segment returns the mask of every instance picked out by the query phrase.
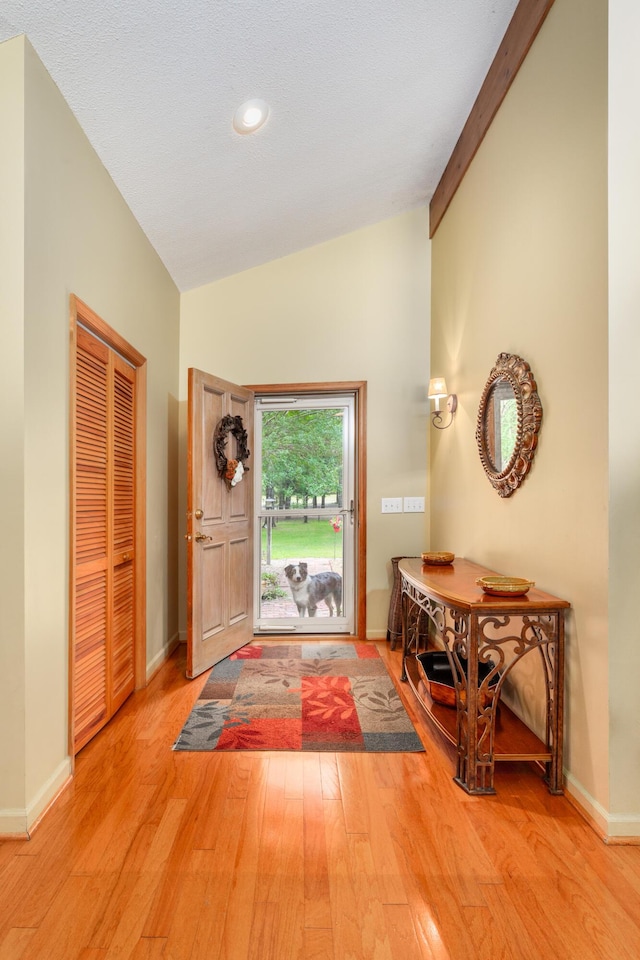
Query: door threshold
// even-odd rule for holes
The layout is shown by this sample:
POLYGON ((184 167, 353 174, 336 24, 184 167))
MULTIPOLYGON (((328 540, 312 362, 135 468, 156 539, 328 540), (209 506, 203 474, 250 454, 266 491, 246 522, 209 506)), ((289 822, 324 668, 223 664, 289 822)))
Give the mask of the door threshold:
POLYGON ((329 634, 325 633, 319 634, 306 634, 298 633, 294 634, 285 632, 279 635, 277 633, 265 632, 263 633, 254 633, 253 641, 266 640, 272 641, 274 640, 281 641, 292 640, 293 637, 296 642, 309 641, 317 642, 324 641, 329 641, 333 643, 340 642, 365 642, 356 634, 329 634))

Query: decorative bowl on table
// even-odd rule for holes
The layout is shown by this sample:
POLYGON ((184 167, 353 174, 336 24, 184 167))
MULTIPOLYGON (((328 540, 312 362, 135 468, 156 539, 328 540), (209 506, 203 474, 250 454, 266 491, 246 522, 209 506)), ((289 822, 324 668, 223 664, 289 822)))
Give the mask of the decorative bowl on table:
POLYGON ((530 588, 535 586, 535 582, 523 578, 502 576, 487 576, 476 579, 476 584, 481 587, 484 592, 492 596, 507 597, 513 597, 522 596, 528 592, 530 588))
POLYGON ((454 553, 444 551, 442 552, 430 551, 421 553, 422 563, 429 565, 447 565, 452 563, 455 557, 454 553))
MULTIPOLYGON (((423 681, 432 700, 436 703, 455 708, 457 706, 453 675, 446 651, 435 650, 417 654, 416 658, 423 681)), ((491 661, 478 661, 478 682, 479 688, 485 679, 495 668, 495 664, 491 661)), ((489 693, 479 689, 479 703, 484 708, 488 703, 492 696, 491 690, 496 686, 500 678, 496 671, 489 684, 489 693)), ((461 657, 460 664, 462 669, 466 671, 467 661, 461 657)), ((463 704, 466 699, 466 694, 463 689, 461 697, 463 704)))

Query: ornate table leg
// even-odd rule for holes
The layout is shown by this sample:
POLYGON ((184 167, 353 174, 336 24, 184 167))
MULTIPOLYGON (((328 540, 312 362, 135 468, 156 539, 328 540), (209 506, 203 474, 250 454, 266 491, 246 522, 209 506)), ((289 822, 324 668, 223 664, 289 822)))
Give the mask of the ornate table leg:
POLYGON ((495 719, 495 701, 492 697, 488 703, 482 703, 479 692, 479 673, 478 669, 479 637, 477 618, 472 615, 468 618, 458 618, 456 631, 463 639, 453 647, 459 646, 459 653, 466 658, 466 669, 464 673, 458 655, 453 658, 459 680, 457 687, 457 746, 458 758, 455 782, 470 795, 496 794, 493 784, 494 775, 493 734, 495 719))
POLYGON ((550 793, 554 795, 564 794, 562 761, 563 749, 563 711, 562 707, 563 699, 564 673, 564 619, 563 614, 558 614, 553 618, 555 642, 548 643, 548 657, 552 659, 551 680, 547 694, 549 715, 548 744, 551 750, 551 759, 546 765, 546 774, 545 778, 550 793))
POLYGON ((403 652, 402 657, 402 666, 401 681, 407 682, 406 663, 406 659, 409 653, 410 648, 409 625, 408 610, 409 598, 403 588, 400 599, 401 607, 402 639, 403 652))

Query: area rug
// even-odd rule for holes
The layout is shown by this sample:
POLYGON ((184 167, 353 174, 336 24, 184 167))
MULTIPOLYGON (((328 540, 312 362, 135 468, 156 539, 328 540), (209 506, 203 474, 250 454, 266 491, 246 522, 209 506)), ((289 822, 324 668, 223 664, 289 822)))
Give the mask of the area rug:
POLYGON ((210 672, 201 694, 173 748, 182 751, 309 751, 335 752, 419 752, 424 748, 408 716, 376 647, 365 643, 321 643, 263 644, 253 642, 219 663, 210 672))

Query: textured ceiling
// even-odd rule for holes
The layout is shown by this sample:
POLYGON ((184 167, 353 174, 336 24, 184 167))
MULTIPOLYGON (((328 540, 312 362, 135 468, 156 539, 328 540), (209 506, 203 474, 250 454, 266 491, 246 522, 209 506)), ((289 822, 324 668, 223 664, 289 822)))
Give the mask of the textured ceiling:
POLYGON ((0 41, 25 33, 75 114, 96 151, 179 288, 187 290, 343 234, 429 202, 517 4, 517 0, 1 0, 0 41), (267 100, 272 110, 267 124, 253 135, 237 135, 230 124, 237 105, 255 96, 267 100))

